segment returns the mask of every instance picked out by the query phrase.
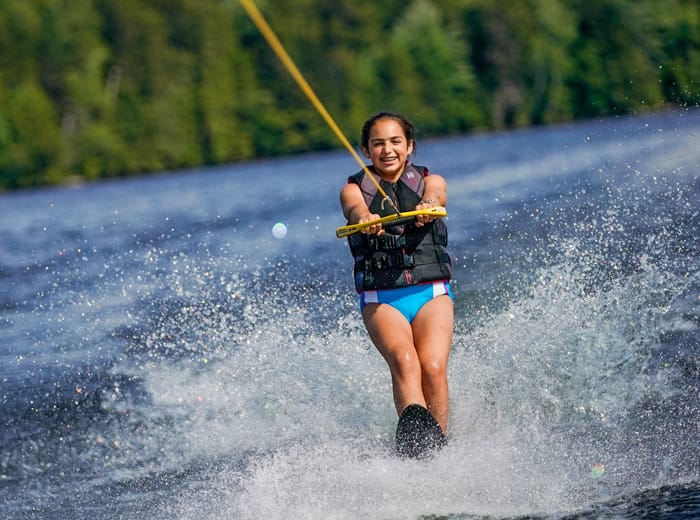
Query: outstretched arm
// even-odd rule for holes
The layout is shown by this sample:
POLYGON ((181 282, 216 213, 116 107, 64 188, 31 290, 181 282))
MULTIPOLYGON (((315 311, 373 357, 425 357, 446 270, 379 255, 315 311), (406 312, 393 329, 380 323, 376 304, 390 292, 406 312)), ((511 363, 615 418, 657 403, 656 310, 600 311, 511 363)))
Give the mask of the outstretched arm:
MULTIPOLYGON (((447 185, 445 179, 439 175, 432 174, 425 177, 425 187, 422 201, 415 208, 419 210, 437 206, 446 206, 447 202, 447 185)), ((419 227, 426 223, 431 222, 438 217, 427 215, 421 215, 416 218, 416 225, 419 227)))
MULTIPOLYGON (((348 183, 341 189, 340 196, 340 202, 343 213, 349 224, 358 224, 379 219, 379 215, 371 213, 365 201, 360 188, 357 184, 352 183, 348 183)), ((384 231, 381 224, 377 224, 362 229, 361 232, 367 234, 373 234, 382 235, 384 231)))

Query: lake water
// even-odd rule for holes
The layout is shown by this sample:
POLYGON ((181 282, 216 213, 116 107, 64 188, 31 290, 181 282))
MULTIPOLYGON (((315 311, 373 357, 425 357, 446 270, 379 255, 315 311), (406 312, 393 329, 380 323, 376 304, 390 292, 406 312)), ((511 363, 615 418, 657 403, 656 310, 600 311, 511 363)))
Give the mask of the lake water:
POLYGON ((428 462, 398 460, 392 453, 395 416, 387 368, 367 337, 357 308, 346 241, 335 239, 335 229, 343 224, 337 195, 347 176, 359 169, 347 152, 314 154, 73 187, 0 195, 0 438, 0 518, 238 519, 571 518, 700 517, 700 371, 698 364, 700 297, 700 111, 684 110, 477 136, 419 140, 416 161, 445 176, 449 186, 448 223, 454 271, 457 322, 450 367, 451 429, 449 446, 428 462), (272 234, 275 224, 284 224, 287 234, 272 234))

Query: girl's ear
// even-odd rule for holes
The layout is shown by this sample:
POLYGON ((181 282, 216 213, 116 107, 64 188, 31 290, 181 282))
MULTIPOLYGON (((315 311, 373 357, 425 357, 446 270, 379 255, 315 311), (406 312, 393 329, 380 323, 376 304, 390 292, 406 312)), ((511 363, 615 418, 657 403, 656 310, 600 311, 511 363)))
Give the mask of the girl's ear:
POLYGON ((408 154, 406 155, 411 155, 414 151, 414 142, 415 141, 411 140, 408 145, 408 154))
POLYGON ((367 148, 363 146, 362 148, 361 146, 361 150, 363 154, 366 158, 370 158, 370 154, 368 149, 367 148))

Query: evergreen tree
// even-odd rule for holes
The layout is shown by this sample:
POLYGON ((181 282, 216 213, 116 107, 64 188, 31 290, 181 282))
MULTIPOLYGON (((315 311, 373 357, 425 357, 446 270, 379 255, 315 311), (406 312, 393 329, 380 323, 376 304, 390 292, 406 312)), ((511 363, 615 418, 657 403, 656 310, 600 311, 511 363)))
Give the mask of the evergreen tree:
MULTIPOLYGON (((337 147, 337 139, 286 71, 236 0, 0 0, 0 190, 125 175, 337 147)), ((700 101, 700 6, 696 0, 511 0, 506 6, 487 0, 386 0, 371 2, 300 0, 294 3, 259 0, 259 7, 297 65, 348 138, 356 143, 361 122, 374 111, 394 108, 414 120, 422 135, 440 135, 557 122, 578 118, 630 113, 673 105, 696 107, 700 101)))

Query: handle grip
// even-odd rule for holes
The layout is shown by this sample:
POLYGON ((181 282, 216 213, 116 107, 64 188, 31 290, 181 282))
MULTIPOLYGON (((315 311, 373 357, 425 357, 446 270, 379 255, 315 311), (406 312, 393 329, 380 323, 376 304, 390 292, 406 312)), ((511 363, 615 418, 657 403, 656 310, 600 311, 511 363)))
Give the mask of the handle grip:
POLYGON ((422 215, 426 215, 438 217, 443 217, 447 216, 446 208, 439 206, 429 208, 420 210, 416 210, 389 215, 378 219, 360 224, 355 224, 344 226, 337 228, 336 233, 337 238, 343 238, 352 235, 376 224, 381 224, 385 227, 404 224, 414 221, 417 216, 422 215))

